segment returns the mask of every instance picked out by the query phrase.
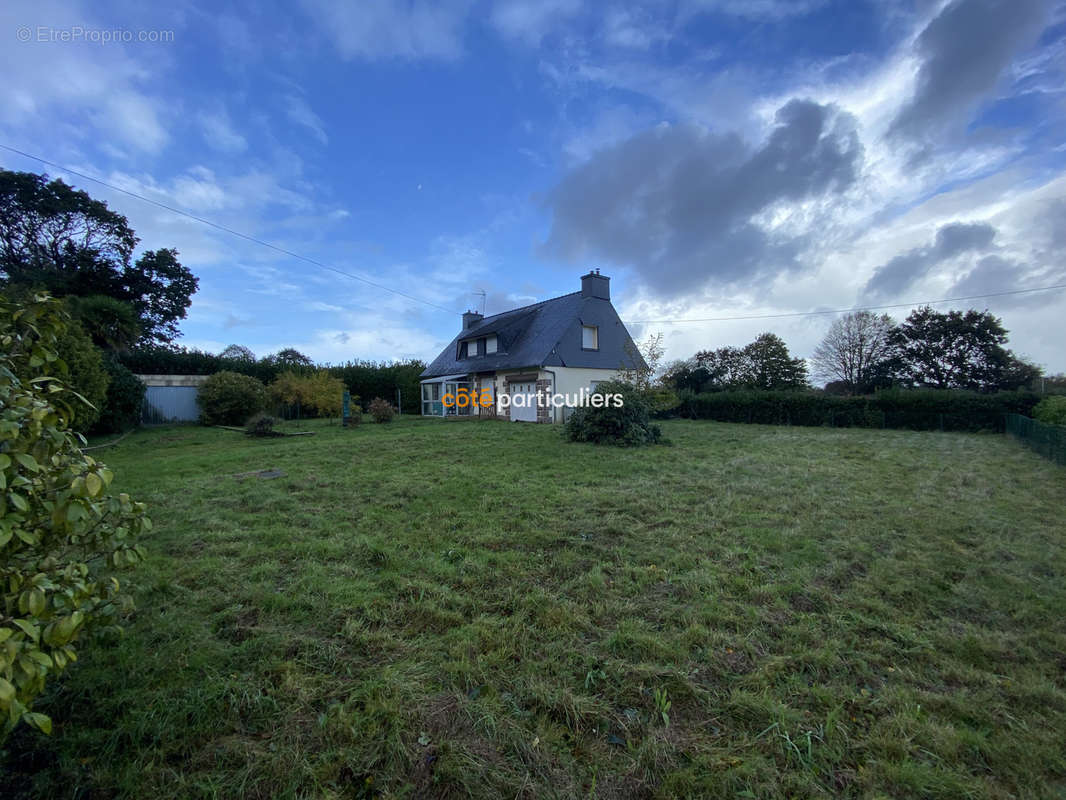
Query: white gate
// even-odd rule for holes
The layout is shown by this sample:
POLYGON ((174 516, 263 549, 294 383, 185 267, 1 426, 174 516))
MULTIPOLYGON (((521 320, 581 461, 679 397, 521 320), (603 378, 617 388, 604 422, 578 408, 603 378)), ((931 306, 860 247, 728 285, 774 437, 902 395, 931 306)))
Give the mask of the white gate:
POLYGON ((511 421, 537 422, 537 399, 535 382, 522 382, 520 383, 510 383, 509 388, 511 404, 510 409, 510 417, 511 421))

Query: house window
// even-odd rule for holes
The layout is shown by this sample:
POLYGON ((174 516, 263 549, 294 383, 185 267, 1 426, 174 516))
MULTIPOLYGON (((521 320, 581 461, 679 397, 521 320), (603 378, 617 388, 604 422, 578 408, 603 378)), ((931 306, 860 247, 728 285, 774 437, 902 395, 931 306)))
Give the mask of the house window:
POLYGON ((466 343, 467 351, 467 357, 475 357, 478 355, 477 340, 471 340, 466 343))
POLYGON ((493 354, 497 352, 497 336, 490 336, 485 339, 485 354, 493 354))
POLYGON ((594 326, 582 326, 582 348, 588 350, 598 350, 598 327, 594 326))

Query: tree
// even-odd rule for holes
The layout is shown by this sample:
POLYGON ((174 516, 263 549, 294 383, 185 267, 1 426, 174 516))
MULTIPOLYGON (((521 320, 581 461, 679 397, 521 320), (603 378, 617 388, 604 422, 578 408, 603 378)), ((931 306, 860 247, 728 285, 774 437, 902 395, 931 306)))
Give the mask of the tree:
POLYGON ((844 316, 834 321, 825 337, 815 350, 811 360, 815 377, 828 383, 840 381, 848 394, 865 393, 873 389, 878 374, 890 359, 892 352, 890 337, 893 327, 893 320, 887 315, 878 316, 868 311, 859 311, 844 316))
POLYGON ((67 304, 71 314, 81 325, 90 336, 94 345, 105 351, 116 352, 126 352, 140 337, 140 322, 136 311, 131 304, 105 295, 93 295, 85 297, 72 296, 67 298, 67 304))
POLYGON ((634 386, 640 391, 648 391, 652 386, 660 367, 660 363, 665 351, 662 343, 663 335, 661 332, 650 336, 639 345, 627 344, 626 350, 634 366, 629 368, 624 367, 619 371, 621 380, 634 386))
POLYGON ((55 348, 66 324, 60 304, 44 295, 17 304, 0 297, 0 434, 0 487, 6 487, 0 506, 0 740, 22 721, 48 734, 52 720, 32 710, 34 701, 48 681, 76 659, 89 630, 115 627, 123 610, 132 604, 111 571, 140 562, 146 554, 136 538, 151 527, 143 504, 132 501, 128 495, 108 496, 112 472, 80 449, 85 442, 68 428, 72 408, 81 402, 54 376, 59 359, 55 348))
POLYGON ((318 416, 324 416, 330 418, 341 416, 345 384, 340 379, 332 376, 325 370, 319 370, 303 379, 306 385, 307 404, 315 410, 318 416))
POLYGON ((1039 369, 1018 359, 1004 347, 1008 339, 1008 332, 999 320, 987 311, 981 312, 975 310, 938 312, 928 306, 914 310, 903 323, 893 330, 890 341, 894 351, 895 370, 902 382, 910 385, 948 389, 957 388, 985 391, 1015 388, 1033 380, 1039 369))
POLYGON ((292 348, 285 348, 277 353, 266 356, 263 360, 269 364, 282 367, 294 367, 313 366, 313 360, 309 357, 292 348))
POLYGON ((168 343, 176 337, 178 320, 184 319, 198 280, 178 261, 176 249, 147 250, 134 264, 131 259, 139 240, 123 215, 58 179, 49 181, 47 175, 0 170, 0 284, 43 289, 58 297, 104 295, 130 304, 137 313, 140 343, 168 343))
MULTIPOLYGON (((720 390, 745 386, 751 383, 750 365, 747 361, 743 350, 732 346, 726 346, 713 350, 700 351, 694 356, 696 369, 704 371, 707 377, 703 384, 703 389, 720 390)), ((696 375, 702 377, 703 372, 696 375)))
POLYGON ((748 366, 750 378, 750 384, 753 388, 773 390, 784 389, 800 389, 808 386, 807 369, 805 361, 799 358, 792 358, 784 341, 775 334, 767 332, 762 334, 744 348, 743 354, 748 366))
POLYGON ((234 344, 230 344, 219 353, 219 357, 223 359, 228 359, 252 362, 256 361, 254 353, 249 348, 242 345, 234 344))
POLYGON ((198 287, 198 279, 178 261, 178 250, 165 248, 154 251, 146 251, 137 261, 133 269, 123 272, 122 297, 133 304, 140 317, 142 329, 141 342, 146 344, 158 342, 169 343, 179 335, 178 321, 185 318, 193 295, 198 287))

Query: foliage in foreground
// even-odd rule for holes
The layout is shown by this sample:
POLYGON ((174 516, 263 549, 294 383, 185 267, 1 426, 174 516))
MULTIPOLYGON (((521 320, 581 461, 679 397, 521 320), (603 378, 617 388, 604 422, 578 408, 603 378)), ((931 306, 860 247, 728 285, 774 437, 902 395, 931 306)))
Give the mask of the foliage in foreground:
POLYGON ((661 442, 661 429, 651 421, 651 410, 645 393, 631 384, 619 381, 601 382, 593 394, 593 398, 602 398, 602 406, 589 405, 576 408, 564 426, 564 436, 571 441, 632 447, 661 442), (621 404, 615 401, 620 396, 621 404))
POLYGON ((228 371, 223 371, 210 376, 202 385, 197 395, 197 403, 200 408, 200 423, 206 425, 244 425, 249 418, 263 410, 267 403, 267 392, 261 381, 246 375, 228 371))
POLYGON ((66 369, 55 353, 65 325, 57 302, 42 296, 18 306, 0 298, 0 454, 0 740, 22 720, 46 733, 51 731, 51 719, 32 710, 34 700, 43 690, 47 680, 77 658, 76 644, 89 629, 114 626, 129 600, 108 570, 134 564, 143 559, 144 549, 135 543, 139 534, 151 527, 142 503, 134 503, 126 493, 113 497, 105 493, 112 480, 111 470, 79 450, 83 441, 68 429, 72 410, 60 399, 69 393, 62 382, 48 374, 66 369), (18 376, 34 373, 39 376, 28 380, 18 376))
POLYGON ((1033 409, 1033 418, 1046 424, 1061 425, 1066 425, 1066 396, 1050 396, 1040 401, 1033 409))

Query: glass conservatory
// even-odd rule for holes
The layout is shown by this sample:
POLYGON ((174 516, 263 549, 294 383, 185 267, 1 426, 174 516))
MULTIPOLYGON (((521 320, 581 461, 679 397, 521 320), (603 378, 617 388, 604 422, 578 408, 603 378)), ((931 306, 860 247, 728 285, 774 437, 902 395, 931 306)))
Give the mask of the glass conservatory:
POLYGON ((422 415, 445 417, 477 415, 477 408, 471 402, 464 407, 460 407, 452 401, 457 395, 459 389, 463 389, 472 395, 475 390, 475 383, 469 379, 469 375, 460 375, 444 376, 427 379, 421 382, 422 402, 422 415), (448 395, 450 404, 445 404, 444 399, 448 395))

